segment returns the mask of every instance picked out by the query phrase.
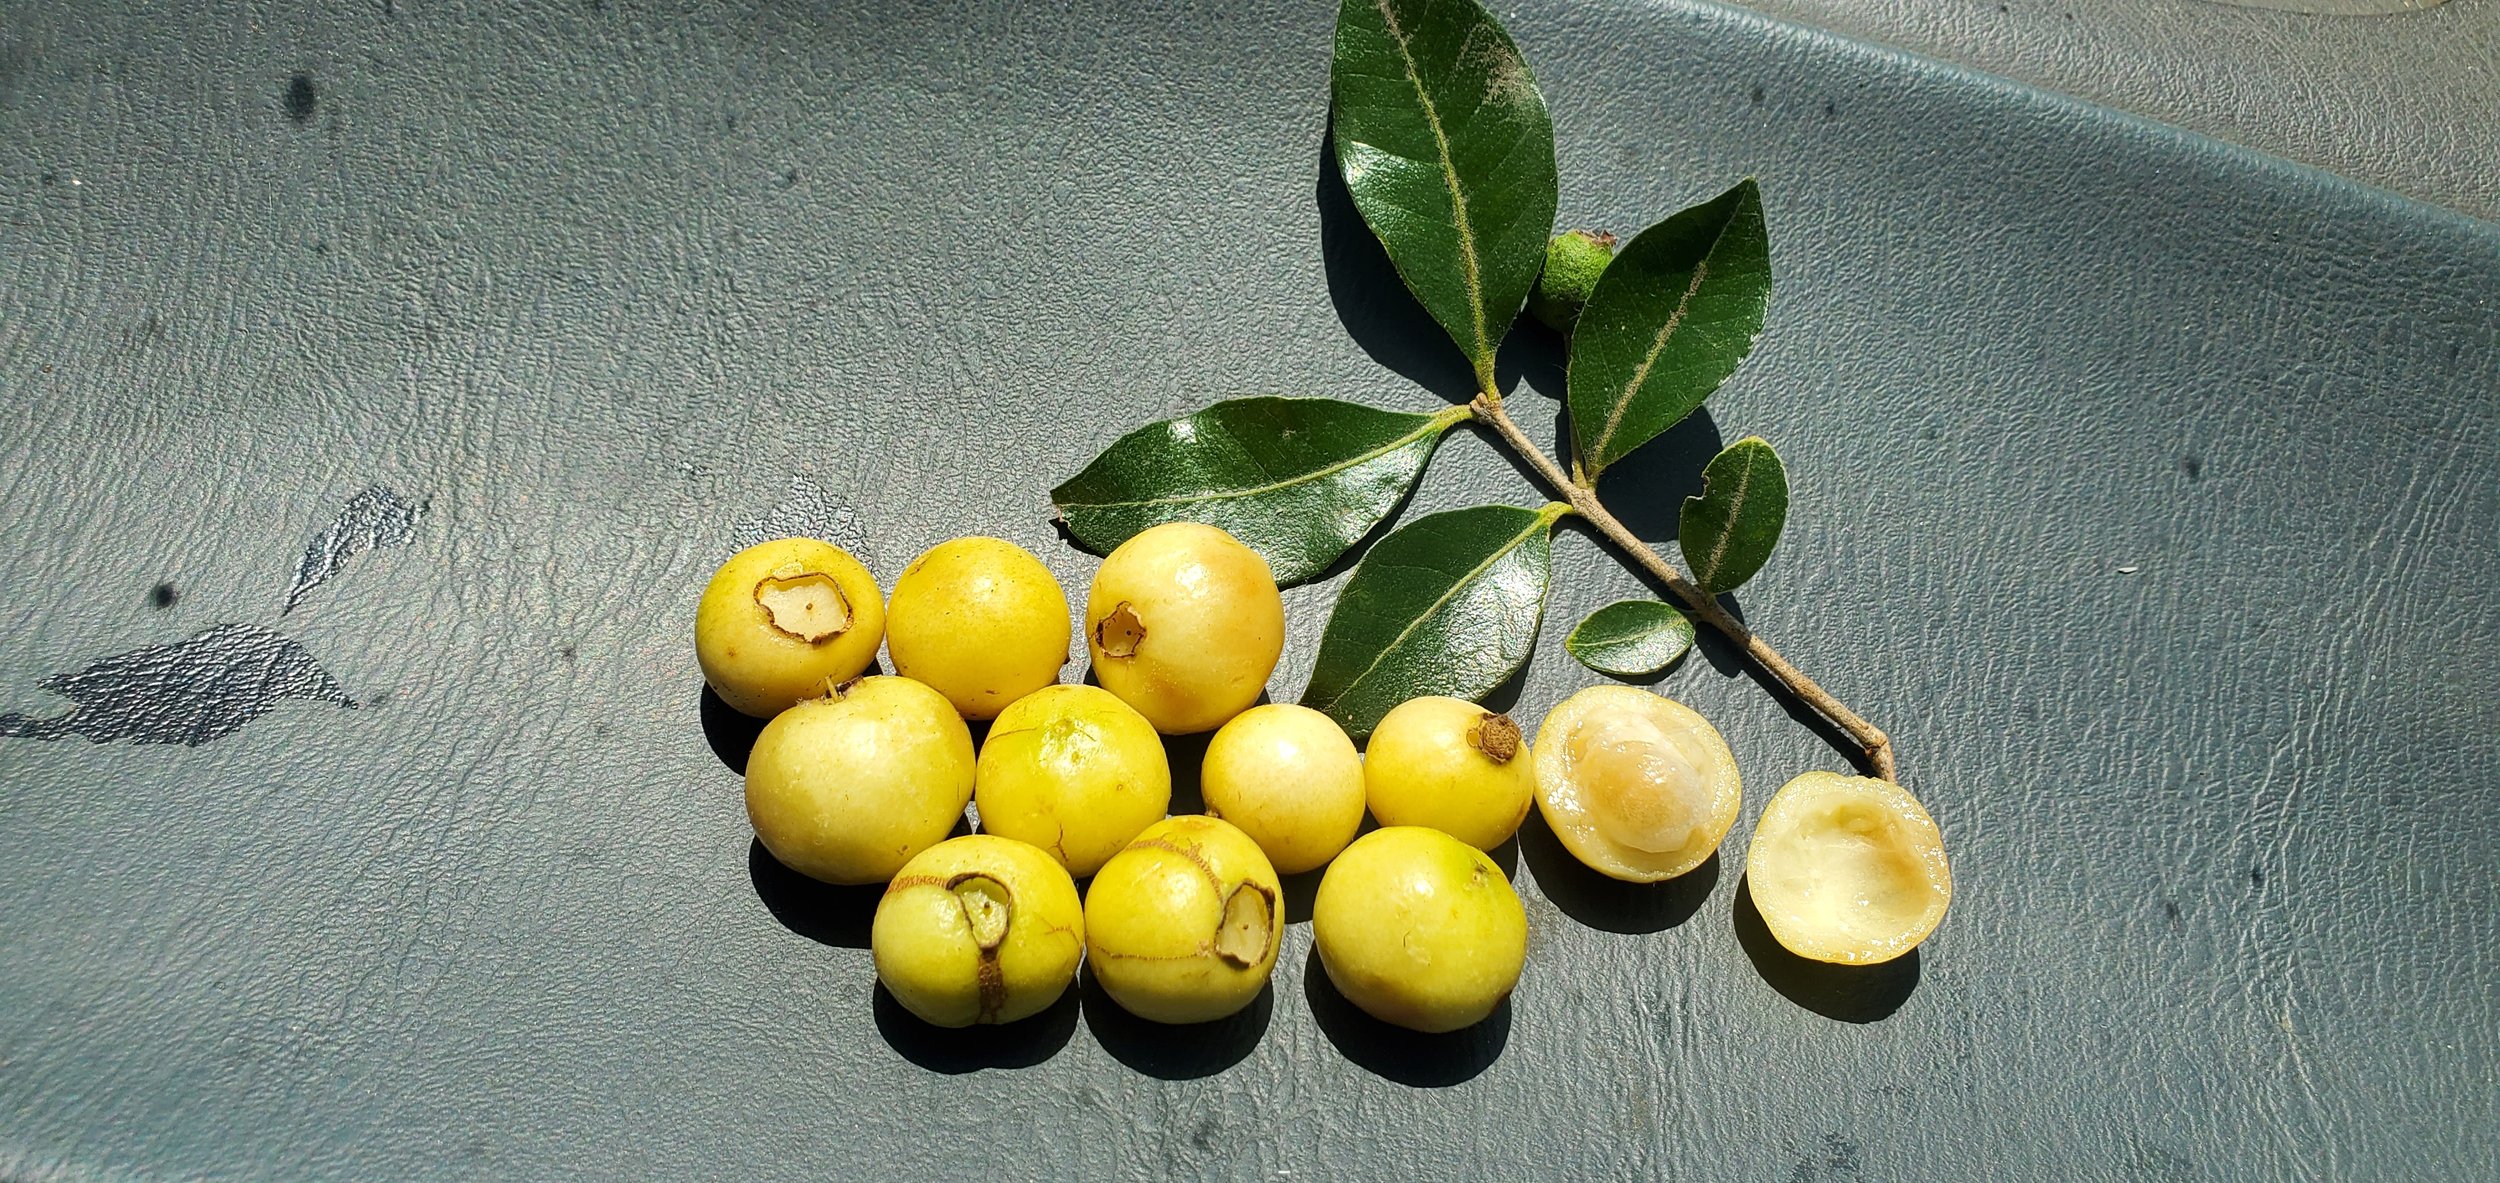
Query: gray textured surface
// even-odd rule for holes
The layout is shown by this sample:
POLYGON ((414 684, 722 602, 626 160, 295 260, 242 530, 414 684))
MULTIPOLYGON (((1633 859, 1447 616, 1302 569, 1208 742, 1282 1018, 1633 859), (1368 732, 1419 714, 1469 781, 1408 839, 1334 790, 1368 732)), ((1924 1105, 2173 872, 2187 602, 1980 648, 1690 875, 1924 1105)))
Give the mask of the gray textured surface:
MULTIPOLYGON (((283 631, 358 705, 293 700, 204 747, 0 738, 0 1177, 427 1177, 2167 1179, 2489 1179, 2500 1173, 2500 862, 2487 799, 2499 772, 2500 230, 2100 111, 1704 5, 1588 1, 1512 18, 1557 108, 1567 221, 1626 227, 1758 173, 1783 278, 1762 350, 1621 502, 1656 533, 1716 433, 1778 440, 1796 483, 1789 544, 1743 596, 1752 621, 1885 727, 1955 850, 1959 899, 1913 974, 1846 988, 1800 979, 1737 923, 1743 835, 1772 787, 1838 758, 1748 679, 1699 656, 1661 684, 1721 723, 1749 780, 1746 816, 1713 878, 1654 895, 1611 893, 1528 842, 1532 962, 1504 1026, 1450 1048, 1383 1039, 1315 989, 1299 924, 1261 1020, 1214 1038, 1163 1040, 1092 1004, 998 1043, 934 1043, 873 1003, 861 895, 801 892, 751 856, 735 778, 707 743, 686 632, 695 593, 742 523, 849 498, 880 575, 944 536, 991 531, 1033 546, 1076 589, 1095 563, 1052 537, 1042 490, 1134 421, 1248 391, 1432 401, 1373 357, 1449 377, 1318 200, 1329 14, 1324 5, 949 9, 904 18, 833 5, 379 4, 200 15, 9 0, 0 102, 0 711, 56 712, 42 678, 235 621, 283 631), (306 543, 374 483, 430 505, 407 545, 360 554, 279 617, 306 543)), ((1558 647, 1570 621, 1636 586, 1583 535, 1557 541, 1559 595, 1519 704, 1530 718, 1587 679, 1558 647)), ((1482 440, 1446 444, 1418 507, 1527 494, 1482 440)), ((1294 591, 1280 693, 1300 689, 1331 587, 1294 591)))
POLYGON ((1760 10, 1992 72, 2253 147, 2486 218, 2500 219, 2500 0, 2450 0, 2435 7, 2399 0, 2248 0, 2264 9, 2198 0, 1737 0, 1760 10), (2374 8, 2378 16, 2327 15, 2374 8))

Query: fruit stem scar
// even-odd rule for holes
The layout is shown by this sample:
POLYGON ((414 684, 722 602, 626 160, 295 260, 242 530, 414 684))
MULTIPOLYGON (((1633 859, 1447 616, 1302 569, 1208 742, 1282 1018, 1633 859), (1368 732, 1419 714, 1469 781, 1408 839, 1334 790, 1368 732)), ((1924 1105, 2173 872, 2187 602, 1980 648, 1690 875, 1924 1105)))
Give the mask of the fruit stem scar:
POLYGON ((1515 757, 1521 746, 1522 735, 1519 726, 1504 713, 1487 712, 1468 733, 1468 741, 1496 765, 1506 764, 1515 757))
POLYGON ((1106 657, 1124 659, 1134 655, 1146 636, 1146 630, 1130 602, 1123 601, 1094 626, 1096 645, 1106 657))
POLYGON ((1250 968, 1262 960, 1273 937, 1274 898, 1262 885, 1244 882, 1237 886, 1226 900, 1223 917, 1213 943, 1214 952, 1234 968, 1250 968))
POLYGON ((851 621, 851 608, 835 581, 825 574, 805 571, 786 576, 769 576, 757 583, 753 598, 767 613, 772 627, 799 640, 814 644, 848 631, 851 621))
POLYGON ((947 881, 946 889, 957 898, 978 951, 979 1016, 983 1022, 994 1022, 1007 1003, 1007 993, 998 951, 1007 936, 1012 916, 1012 896, 1007 887, 996 879, 976 872, 966 872, 947 881))

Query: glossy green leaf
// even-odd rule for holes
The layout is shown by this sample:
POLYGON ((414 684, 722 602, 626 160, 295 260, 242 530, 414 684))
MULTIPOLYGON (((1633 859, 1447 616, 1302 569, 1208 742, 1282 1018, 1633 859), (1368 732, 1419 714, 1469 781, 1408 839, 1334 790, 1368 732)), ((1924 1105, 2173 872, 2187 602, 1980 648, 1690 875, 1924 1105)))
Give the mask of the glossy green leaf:
POLYGON ((1526 300, 1544 258, 1558 198, 1551 120, 1529 68, 1501 24, 1473 0, 1344 0, 1339 13, 1332 70, 1333 124, 1337 160, 1353 203, 1386 250, 1405 283, 1469 358, 1483 387, 1491 388, 1497 346, 1526 300))
POLYGON ((1584 665, 1597 672, 1624 677, 1639 677, 1663 670, 1686 654, 1695 640, 1695 628, 1690 619, 1674 607, 1655 600, 1625 600, 1598 609, 1574 628, 1565 641, 1566 650, 1584 665))
POLYGON ((1542 617, 1549 572, 1551 524, 1568 509, 1556 503, 1540 510, 1494 505, 1430 514, 1406 524, 1372 546, 1348 580, 1325 628, 1315 668, 1302 703, 1329 714, 1352 734, 1365 735, 1396 704, 1423 694, 1479 699, 1515 672, 1532 651, 1542 617))
POLYGON ((1084 546, 1105 553, 1145 528, 1176 520, 1204 522, 1224 529, 1266 557, 1280 585, 1315 578, 1395 508, 1412 488, 1443 433, 1467 414, 1461 407, 1434 414, 1400 413, 1329 399, 1256 397, 1221 402, 1190 416, 1143 426, 1118 440, 1051 496, 1069 530, 1084 546))
POLYGON ((1642 232, 1622 249, 1598 280, 1571 338, 1566 386, 1580 470, 1590 478, 1689 415, 1736 370, 1763 329, 1771 283, 1766 232, 1757 187, 1750 178, 1711 201, 1676 214, 1642 232))
POLYGON ((1724 449, 1704 467, 1704 494, 1684 500, 1680 517, 1679 542, 1696 583, 1710 596, 1734 589, 1757 573, 1771 554, 1784 525, 1789 494, 1784 467, 1772 447, 1760 437, 1747 437, 1724 449))

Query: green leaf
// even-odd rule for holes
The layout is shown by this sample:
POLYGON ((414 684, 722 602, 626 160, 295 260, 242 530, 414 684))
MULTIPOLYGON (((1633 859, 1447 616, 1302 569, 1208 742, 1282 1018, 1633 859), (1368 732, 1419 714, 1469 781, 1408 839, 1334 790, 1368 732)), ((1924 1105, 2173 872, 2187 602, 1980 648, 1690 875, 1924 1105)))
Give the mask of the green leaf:
POLYGON ((1143 426, 1112 444, 1078 475, 1052 491, 1052 498, 1071 533, 1088 548, 1105 553, 1146 528, 1175 520, 1197 521, 1221 527, 1266 557, 1280 585, 1315 578, 1405 499, 1445 430, 1467 416, 1463 407, 1432 414, 1397 413, 1330 399, 1255 397, 1221 402, 1190 416, 1143 426))
POLYGON ((1676 214, 1642 232, 1623 248, 1600 276, 1571 337, 1566 386, 1580 470, 1589 479, 1689 415, 1740 365, 1763 329, 1771 282, 1766 234, 1757 186, 1750 178, 1711 201, 1676 214))
POLYGON ((1695 628, 1689 618, 1670 605, 1654 600, 1625 600, 1598 609, 1574 628, 1565 641, 1565 648, 1586 667, 1601 673, 1623 677, 1639 677, 1663 670, 1686 654, 1695 640, 1695 628))
POLYGON ((1346 584, 1324 631, 1315 669, 1301 702, 1332 716, 1353 735, 1365 735, 1393 707, 1409 698, 1434 694, 1475 699, 1493 690, 1521 666, 1535 644, 1548 584, 1551 524, 1569 508, 1556 503, 1539 510, 1490 505, 1426 515, 1401 527, 1371 547, 1346 584))
POLYGON ((1774 549, 1784 523, 1789 500, 1784 466, 1771 446, 1760 437, 1747 437, 1721 451, 1705 466, 1703 495, 1685 498, 1680 514, 1679 543, 1698 585, 1712 596, 1738 587, 1759 571, 1774 549))
POLYGON ((1530 70, 1501 24, 1473 0, 1343 0, 1339 16, 1332 69, 1333 125, 1338 164, 1354 204, 1415 296, 1469 358, 1484 389, 1492 388, 1496 348, 1528 296, 1544 257, 1558 199, 1552 123, 1530 70))

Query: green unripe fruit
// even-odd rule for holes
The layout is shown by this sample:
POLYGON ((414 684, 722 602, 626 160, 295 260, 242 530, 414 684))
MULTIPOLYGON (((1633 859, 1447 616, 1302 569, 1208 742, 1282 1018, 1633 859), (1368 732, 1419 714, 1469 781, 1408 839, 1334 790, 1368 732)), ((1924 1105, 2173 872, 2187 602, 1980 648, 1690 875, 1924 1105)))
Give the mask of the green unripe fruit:
POLYGON ((1528 302, 1529 312, 1538 320, 1559 333, 1568 333, 1576 322, 1598 280, 1614 256, 1617 239, 1612 234, 1575 230, 1551 238, 1543 269, 1528 302))
POLYGON ((959 820, 972 792, 975 756, 968 728, 941 694, 908 679, 879 675, 839 687, 831 696, 798 703, 763 728, 751 749, 746 769, 745 802, 756 836, 778 861, 803 874, 836 885, 886 882, 909 859, 944 839, 959 820))
POLYGON ((1316 894, 1313 911, 1313 937, 1325 971, 1339 992, 1365 1012, 1385 1022, 1424 1032, 1454 1031, 1484 1019, 1513 991, 1525 963, 1527 938, 1526 910, 1502 871, 1484 853, 1434 829, 1390 826, 1359 838, 1332 862, 1316 894))
POLYGON ((752 716, 769 719, 801 700, 825 694, 827 686, 856 677, 874 659, 884 628, 884 604, 872 575, 855 558, 831 544, 811 538, 783 538, 742 549, 718 569, 701 597, 696 616, 696 653, 707 684, 729 707, 752 716))
POLYGON ((1016 544, 995 538, 969 537, 942 542, 912 561, 897 578, 886 608, 886 642, 897 673, 923 682, 946 696, 966 719, 991 719, 1013 701, 1054 682, 1068 657, 1071 628, 1068 601, 1041 560, 1016 544))
POLYGON ((1517 725, 1508 716, 1460 699, 1436 696, 1412 699, 1392 709, 1373 730, 1364 762, 1367 801, 1374 816, 1385 826, 1424 826, 1443 831, 1481 850, 1498 846, 1515 832, 1535 800, 1536 782, 1532 754, 1517 725))
POLYGON ((1170 801, 1170 770, 1160 736, 1143 717, 1111 693, 1093 685, 1073 684, 1048 686, 1011 704, 993 723, 978 758, 975 795, 982 830, 1040 846, 1075 876, 1091 875, 1147 827, 1164 817, 1170 801))
POLYGON ((1136 709, 1163 734, 1189 734, 1216 728, 1249 706, 1259 697, 1281 653, 1284 627, 1282 601, 1265 558, 1216 526, 1174 521, 1145 530, 1113 550, 1096 573, 1087 602, 1086 631, 1094 672, 1101 685, 1136 709))
POLYGON ((1096 979, 1120 1006, 1150 1021, 1178 1024, 1209 1022, 1232 1015, 1253 1001, 1270 977, 1282 940, 1281 887, 1269 860, 1246 834, 1222 819, 1183 814, 1150 826, 1095 874, 1085 900, 1087 952, 1096 979))
POLYGON ((1297 874, 1324 865, 1356 837, 1365 810, 1364 761, 1342 729, 1324 713, 1294 704, 1265 704, 1241 713, 1216 732, 1207 749, 1202 766, 1201 789, 1208 813, 1231 822, 1250 837, 1281 874, 1297 874))
POLYGON ((880 981, 907 1010, 933 1025, 948 1027, 1008 1023, 1036 1014, 1058 999, 1074 977, 1084 945, 1082 908, 1072 880, 1057 862, 1029 844, 988 834, 951 839, 925 850, 901 869, 880 901, 871 928, 871 950, 880 981))

